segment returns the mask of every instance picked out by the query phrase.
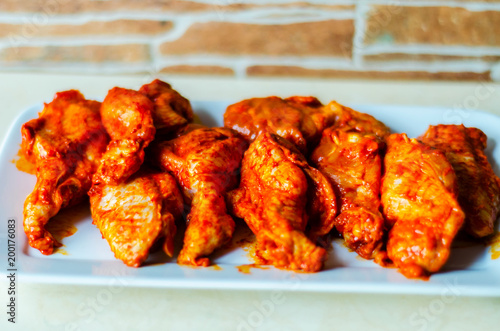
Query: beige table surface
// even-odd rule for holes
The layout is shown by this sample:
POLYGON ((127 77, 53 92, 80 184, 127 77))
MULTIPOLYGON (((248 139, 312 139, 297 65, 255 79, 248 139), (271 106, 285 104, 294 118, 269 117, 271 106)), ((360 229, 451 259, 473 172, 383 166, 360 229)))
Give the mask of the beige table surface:
MULTIPOLYGON (((259 313, 258 307, 271 298, 271 291, 253 291, 187 290, 122 288, 103 304, 98 301, 106 287, 32 284, 23 283, 22 278, 18 286, 18 324, 7 323, 6 308, 0 309, 0 330, 222 330, 373 330, 500 330, 500 298, 425 296, 348 294, 285 292, 281 301, 265 314, 259 313)), ((500 115, 500 84, 474 82, 470 83, 402 82, 278 79, 267 80, 255 79, 248 80, 218 79, 203 77, 174 77, 163 77, 185 96, 193 100, 222 100, 271 95, 289 96, 296 94, 317 96, 324 102, 334 99, 342 103, 442 106, 452 108, 451 116, 473 116, 475 110, 484 110, 500 115)), ((150 75, 128 76, 89 76, 0 73, 0 142, 5 138, 6 131, 17 115, 29 106, 43 101, 49 102, 56 91, 77 88, 90 98, 103 98, 110 87, 117 86, 135 88, 153 79, 150 75)), ((0 306, 5 307, 7 296, 6 283, 3 275, 0 285, 0 306)))

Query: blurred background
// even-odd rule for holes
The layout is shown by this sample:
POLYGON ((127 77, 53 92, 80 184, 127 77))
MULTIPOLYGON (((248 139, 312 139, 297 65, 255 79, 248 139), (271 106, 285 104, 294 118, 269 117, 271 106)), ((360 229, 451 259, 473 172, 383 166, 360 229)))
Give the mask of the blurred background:
POLYGON ((451 1, 431 0, 380 1, 370 0, 212 0, 90 0, 0 0, 0 70, 6 72, 30 71, 53 73, 100 74, 161 73, 183 75, 233 76, 238 78, 257 77, 303 77, 483 81, 500 81, 500 0, 451 1))

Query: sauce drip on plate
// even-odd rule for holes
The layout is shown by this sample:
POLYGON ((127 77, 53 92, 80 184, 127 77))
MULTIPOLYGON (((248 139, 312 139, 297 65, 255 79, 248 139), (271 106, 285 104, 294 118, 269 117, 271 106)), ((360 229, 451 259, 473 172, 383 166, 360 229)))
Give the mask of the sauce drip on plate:
POLYGON ((239 272, 246 274, 251 274, 251 269, 253 268, 257 269, 266 270, 270 268, 270 267, 266 265, 252 264, 244 264, 246 265, 242 265, 235 267, 237 268, 239 272))
POLYGON ((487 240, 487 243, 490 247, 491 255, 491 259, 495 260, 496 259, 500 258, 500 233, 497 233, 487 240))
POLYGON ((36 165, 28 160, 21 149, 19 149, 17 156, 17 158, 13 159, 11 162, 16 165, 16 167, 19 171, 34 175, 35 173, 36 175, 36 165))

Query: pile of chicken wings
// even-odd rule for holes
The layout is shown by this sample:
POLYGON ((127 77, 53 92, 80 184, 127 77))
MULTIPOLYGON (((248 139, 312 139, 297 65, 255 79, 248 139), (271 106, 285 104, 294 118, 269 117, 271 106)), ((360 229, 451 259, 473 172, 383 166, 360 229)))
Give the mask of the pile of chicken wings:
POLYGON ((209 266, 211 254, 231 241, 235 228, 235 218, 243 219, 256 237, 255 255, 259 262, 284 269, 316 272, 321 270, 329 253, 328 242, 340 235, 348 248, 365 258, 396 267, 408 278, 425 277, 440 270, 448 258, 453 240, 461 230, 478 239, 491 235, 500 210, 500 180, 494 173, 485 154, 487 137, 481 130, 460 125, 433 125, 416 140, 403 133, 392 133, 388 127, 370 115, 358 112, 333 101, 325 106, 315 97, 292 97, 285 99, 274 97, 248 99, 229 106, 224 115, 224 127, 212 128, 193 123, 194 114, 189 101, 163 81, 155 80, 136 91, 117 87, 110 90, 102 103, 85 99, 82 94, 74 90, 57 93, 53 101, 46 104, 38 118, 23 124, 21 152, 36 168, 37 183, 24 204, 24 227, 30 246, 47 255, 61 245, 45 227, 48 221, 62 209, 73 206, 89 198, 93 221, 117 258, 129 266, 138 267, 145 262, 151 249, 160 246, 168 256, 177 256, 177 262, 182 265, 209 266), (186 225, 181 252, 176 255, 174 245, 177 229, 184 221, 186 225))

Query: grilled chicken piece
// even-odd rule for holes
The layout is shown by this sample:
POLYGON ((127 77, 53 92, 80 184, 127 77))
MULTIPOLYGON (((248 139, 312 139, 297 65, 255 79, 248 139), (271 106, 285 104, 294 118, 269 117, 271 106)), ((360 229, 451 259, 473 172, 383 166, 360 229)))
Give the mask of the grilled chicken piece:
POLYGON ((157 79, 150 83, 143 85, 139 90, 139 92, 144 94, 153 102, 155 107, 152 113, 153 121, 158 134, 168 134, 184 126, 193 121, 193 112, 189 101, 172 88, 170 84, 157 79))
POLYGON ((340 214, 335 221, 335 225, 338 232, 343 235, 347 247, 354 250, 362 257, 368 259, 373 258, 378 252, 382 246, 385 226, 383 217, 379 210, 380 206, 381 151, 385 145, 376 136, 357 132, 346 132, 341 129, 329 128, 324 131, 321 142, 311 155, 310 160, 331 182, 336 194, 340 199, 340 214))
POLYGON ((382 199, 383 211, 389 226, 392 226, 387 243, 387 254, 404 275, 410 278, 423 277, 438 271, 444 264, 449 257, 451 243, 464 221, 464 214, 457 200, 457 180, 452 167, 443 152, 428 146, 414 139, 410 139, 404 134, 393 134, 387 138, 388 149, 384 160, 385 172, 382 181, 382 199))
POLYGON ((383 123, 374 118, 373 116, 368 114, 359 112, 344 106, 334 101, 325 106, 327 112, 334 114, 334 122, 335 120, 334 128, 346 131, 357 132, 365 134, 374 134, 383 141, 385 139, 390 135, 390 129, 383 123))
POLYGON ((21 148, 27 159, 36 165, 37 183, 32 193, 27 197, 24 207, 24 229, 28 238, 30 246, 37 249, 42 253, 48 255, 53 252, 53 248, 61 246, 45 228, 46 223, 63 208, 81 203, 87 196, 87 191, 91 188, 92 176, 98 167, 98 163, 108 143, 109 138, 102 125, 99 111, 100 103, 96 101, 85 100, 84 96, 77 91, 72 90, 57 93, 53 101, 45 106, 38 119, 31 120, 23 125, 22 130, 23 139, 21 148))
POLYGON ((111 138, 110 142, 105 153, 102 158, 99 168, 93 178, 93 186, 90 194, 100 194, 93 191, 98 190, 98 186, 102 184, 107 185, 117 185, 124 182, 133 174, 138 171, 144 160, 145 153, 144 150, 150 143, 154 139, 156 130, 153 121, 152 113, 154 110, 154 103, 143 94, 133 90, 116 87, 109 91, 101 106, 101 114, 103 124, 111 138))
POLYGON ((322 131, 333 123, 334 118, 333 114, 324 107, 319 100, 313 97, 302 97, 296 96, 284 99, 278 97, 256 98, 245 100, 229 106, 224 115, 224 126, 236 130, 247 138, 250 142, 256 139, 261 133, 266 132, 274 133, 286 139, 295 144, 302 153, 307 154, 318 142, 321 137, 322 131))
POLYGON ((340 214, 335 221, 337 231, 343 235, 347 247, 354 250, 362 257, 368 259, 375 257, 382 245, 385 231, 384 219, 379 210, 380 204, 381 155, 385 148, 384 140, 390 133, 390 129, 371 115, 358 112, 332 101, 326 106, 335 116, 335 124, 323 132, 322 138, 318 146, 311 155, 310 159, 313 164, 329 178, 335 190, 336 195, 340 198, 340 214))
POLYGON ((91 196, 91 209, 94 224, 98 227, 102 235, 108 242, 116 258, 120 259, 127 265, 133 267, 139 267, 147 258, 151 247, 156 241, 161 240, 163 249, 168 256, 172 257, 174 252, 174 238, 176 231, 175 221, 181 218, 183 210, 183 198, 174 178, 166 173, 155 173, 145 170, 140 170, 125 182, 117 185, 102 184, 98 193, 91 196))
POLYGON ((184 192, 186 199, 191 202, 192 207, 188 217, 188 223, 184 239, 184 245, 178 257, 178 263, 184 265, 207 266, 211 263, 207 256, 231 239, 235 225, 233 219, 226 212, 225 194, 227 190, 236 186, 238 181, 238 172, 243 154, 247 146, 246 141, 235 131, 225 128, 199 128, 191 131, 187 130, 185 134, 175 139, 160 143, 153 148, 153 157, 163 170, 169 171, 174 174, 184 192))
POLYGON ((317 246, 304 232, 311 228, 315 236, 328 233, 333 228, 336 209, 335 195, 329 181, 316 169, 310 167, 302 154, 288 141, 275 134, 263 133, 250 146, 243 157, 241 182, 239 188, 229 193, 228 200, 233 213, 237 216, 243 218, 257 238, 257 255, 266 262, 280 268, 313 272, 320 271, 327 254, 325 249, 317 246), (308 222, 308 209, 320 210, 317 222, 308 222))
POLYGON ((482 131, 476 128, 467 128, 462 125, 439 125, 430 127, 419 139, 424 143, 442 150, 450 162, 457 176, 459 193, 458 200, 466 215, 465 230, 472 236, 479 238, 491 235, 494 231, 494 225, 500 211, 500 179, 495 174, 484 152, 486 145, 487 137, 482 131))

